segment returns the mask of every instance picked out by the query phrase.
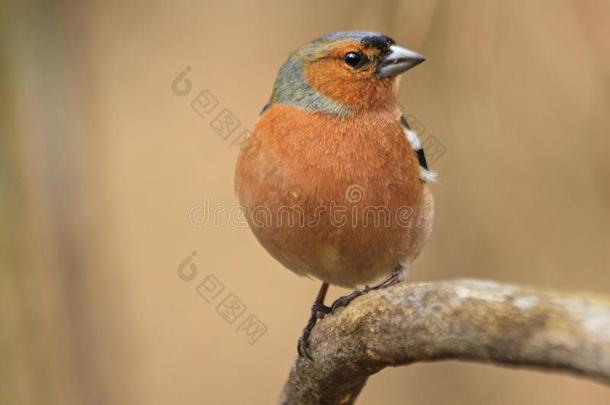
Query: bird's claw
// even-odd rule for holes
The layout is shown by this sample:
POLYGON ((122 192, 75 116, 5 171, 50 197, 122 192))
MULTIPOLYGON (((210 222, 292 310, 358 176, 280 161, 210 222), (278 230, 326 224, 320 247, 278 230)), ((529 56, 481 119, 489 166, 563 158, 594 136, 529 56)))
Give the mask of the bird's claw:
POLYGON ((300 357, 304 357, 312 361, 313 361, 313 359, 309 352, 309 339, 310 331, 308 331, 304 329, 300 336, 298 340, 297 350, 300 357))
POLYGON ((356 290, 349 294, 339 298, 329 307, 323 305, 323 299, 318 298, 311 308, 311 312, 310 317, 298 340, 297 349, 299 356, 314 361, 309 351, 310 341, 310 335, 318 320, 323 318, 330 313, 334 314, 339 308, 349 305, 352 301, 358 297, 366 294, 371 291, 388 287, 400 281, 400 273, 402 269, 399 265, 395 270, 385 281, 373 287, 365 286, 364 290, 356 290))
POLYGON ((348 305, 355 299, 360 296, 365 294, 369 291, 369 287, 365 287, 365 290, 356 290, 349 294, 336 299, 331 306, 331 313, 334 314, 339 308, 344 307, 348 305))
POLYGON ((311 332, 314 327, 319 319, 323 319, 325 315, 331 312, 331 308, 328 307, 320 303, 317 302, 312 305, 310 318, 307 324, 303 330, 298 340, 297 350, 300 357, 304 357, 308 359, 314 361, 309 351, 310 340, 309 342, 311 332))
POLYGON ((329 311, 333 314, 335 313, 337 309, 348 305, 355 299, 372 291, 381 289, 386 288, 395 284, 400 281, 400 274, 402 270, 402 266, 398 266, 394 271, 389 277, 379 284, 372 287, 365 286, 363 290, 356 290, 349 294, 345 296, 340 297, 334 301, 329 311))

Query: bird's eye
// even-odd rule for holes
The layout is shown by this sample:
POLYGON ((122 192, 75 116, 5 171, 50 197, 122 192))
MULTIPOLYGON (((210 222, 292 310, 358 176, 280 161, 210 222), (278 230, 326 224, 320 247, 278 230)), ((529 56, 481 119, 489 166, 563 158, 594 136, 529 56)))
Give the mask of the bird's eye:
POLYGON ((361 53, 357 52, 349 52, 344 56, 344 60, 346 64, 353 68, 358 68, 362 66, 366 60, 364 56, 361 53))

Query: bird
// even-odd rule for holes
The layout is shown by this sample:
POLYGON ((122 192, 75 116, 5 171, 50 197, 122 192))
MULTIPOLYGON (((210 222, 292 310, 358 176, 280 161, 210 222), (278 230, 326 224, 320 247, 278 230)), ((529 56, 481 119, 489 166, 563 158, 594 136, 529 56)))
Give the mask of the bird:
POLYGON ((317 321, 345 306, 359 296, 404 280, 413 261, 418 256, 430 235, 434 218, 434 201, 429 185, 437 175, 429 169, 421 140, 405 118, 398 100, 399 76, 426 59, 420 54, 397 45, 393 39, 381 33, 362 31, 340 31, 324 35, 302 46, 292 53, 279 69, 269 101, 265 104, 248 137, 239 150, 235 171, 235 191, 249 226, 256 238, 272 257, 296 274, 319 280, 322 284, 311 309, 310 317, 299 338, 297 349, 300 357, 311 359, 309 337, 317 321), (352 293, 339 298, 330 306, 323 304, 330 284, 353 289, 352 293))

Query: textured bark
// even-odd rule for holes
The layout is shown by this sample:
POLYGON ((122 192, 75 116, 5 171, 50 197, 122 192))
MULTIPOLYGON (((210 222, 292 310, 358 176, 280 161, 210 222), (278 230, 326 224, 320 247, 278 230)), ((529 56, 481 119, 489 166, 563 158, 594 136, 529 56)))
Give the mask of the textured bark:
POLYGON ((572 295, 539 290, 487 281, 465 279, 430 283, 402 284, 368 294, 354 301, 346 308, 320 321, 311 334, 311 351, 314 362, 298 357, 294 363, 280 399, 280 404, 349 404, 353 403, 369 377, 387 366, 407 365, 415 362, 454 359, 567 372, 610 384, 610 299, 591 295, 572 295))

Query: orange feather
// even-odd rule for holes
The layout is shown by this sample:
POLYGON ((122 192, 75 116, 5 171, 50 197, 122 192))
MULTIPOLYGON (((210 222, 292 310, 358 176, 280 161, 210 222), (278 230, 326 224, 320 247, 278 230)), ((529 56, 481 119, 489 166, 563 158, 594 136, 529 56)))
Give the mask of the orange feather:
MULTIPOLYGON (((235 177, 236 191, 255 236, 268 252, 285 266, 297 274, 313 276, 323 281, 347 287, 370 282, 390 273, 399 264, 408 265, 417 255, 430 231, 432 218, 432 198, 425 185, 420 181, 418 162, 399 121, 400 115, 397 105, 386 99, 357 114, 340 117, 328 114, 310 113, 289 105, 273 104, 260 118, 254 128, 252 137, 239 154, 235 177)), ((319 82, 322 92, 332 94, 334 99, 349 98, 342 87, 327 88, 319 82)), ((382 87, 378 97, 392 97, 391 89, 382 87)), ((314 84, 316 75, 310 70, 309 74, 314 84)))

